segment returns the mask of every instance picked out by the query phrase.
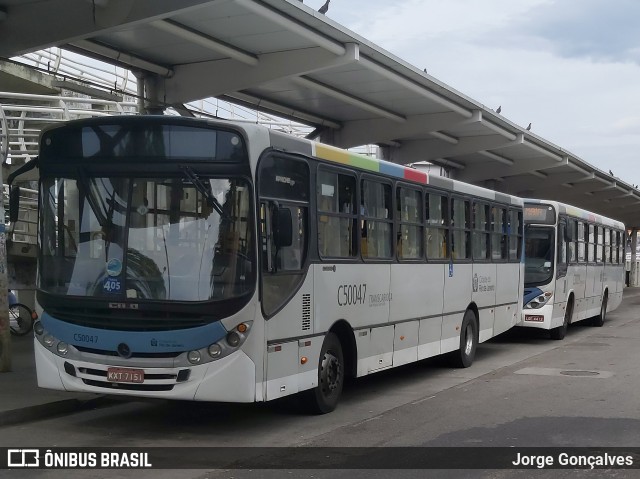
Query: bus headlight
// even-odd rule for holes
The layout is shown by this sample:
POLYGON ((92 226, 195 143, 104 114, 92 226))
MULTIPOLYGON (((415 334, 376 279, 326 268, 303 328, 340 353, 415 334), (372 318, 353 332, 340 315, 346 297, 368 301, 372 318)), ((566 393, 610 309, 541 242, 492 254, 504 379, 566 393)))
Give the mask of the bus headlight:
MULTIPOLYGON (((208 346, 207 350, 201 350, 204 354, 208 354, 208 357, 204 357, 200 363, 220 359, 229 355, 236 351, 245 341, 248 336, 252 322, 242 322, 233 329, 228 332, 224 339, 221 340, 208 346)), ((194 364, 188 356, 189 361, 194 364)))
POLYGON ((552 296, 552 293, 548 292, 537 296, 524 306, 524 309, 538 309, 548 303, 552 296))
POLYGON ((190 351, 187 356, 188 361, 193 364, 199 364, 201 361, 201 353, 198 351, 190 351))
POLYGON ((43 340, 44 344, 48 347, 52 347, 53 343, 54 345, 55 340, 53 336, 49 334, 45 334, 43 340))
POLYGON ((240 344, 241 340, 241 339, 239 335, 236 331, 232 331, 227 335, 226 340, 229 345, 234 348, 235 348, 240 344))
POLYGON ((44 327, 42 325, 40 321, 36 321, 34 324, 33 328, 35 333, 40 336, 41 335, 42 335, 44 331, 44 327))
POLYGON ((66 342, 60 341, 57 346, 57 350, 60 355, 66 355, 68 351, 68 346, 66 342))
POLYGON ((215 359, 219 358, 222 353, 222 349, 220 345, 216 343, 211 345, 210 345, 208 349, 208 352, 211 357, 215 359))

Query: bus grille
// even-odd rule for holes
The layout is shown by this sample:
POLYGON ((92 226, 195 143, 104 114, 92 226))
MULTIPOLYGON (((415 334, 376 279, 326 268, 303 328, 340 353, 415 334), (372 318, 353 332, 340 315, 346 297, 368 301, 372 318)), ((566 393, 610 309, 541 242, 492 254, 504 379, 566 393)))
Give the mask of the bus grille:
POLYGON ((310 330, 311 326, 311 307, 310 294, 303 294, 302 301, 302 331, 306 331, 310 330))
POLYGON ((187 368, 178 370, 165 370, 162 372, 150 372, 154 369, 144 371, 144 383, 136 383, 114 382, 107 380, 107 366, 101 366, 92 367, 82 366, 76 367, 67 361, 65 364, 65 372, 70 375, 81 379, 85 385, 113 391, 121 390, 132 391, 169 391, 173 390, 176 384, 188 381, 190 374, 190 369, 187 368))

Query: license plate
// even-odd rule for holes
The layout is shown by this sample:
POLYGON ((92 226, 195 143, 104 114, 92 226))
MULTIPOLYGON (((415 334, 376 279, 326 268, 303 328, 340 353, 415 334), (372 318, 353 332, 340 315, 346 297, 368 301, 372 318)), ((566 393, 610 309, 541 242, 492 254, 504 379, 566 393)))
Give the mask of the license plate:
POLYGON ((128 383, 144 383, 144 370, 140 369, 124 368, 108 368, 107 373, 107 379, 109 382, 128 383))
POLYGON ((540 315, 525 315, 525 321, 534 322, 544 322, 544 316, 540 315))

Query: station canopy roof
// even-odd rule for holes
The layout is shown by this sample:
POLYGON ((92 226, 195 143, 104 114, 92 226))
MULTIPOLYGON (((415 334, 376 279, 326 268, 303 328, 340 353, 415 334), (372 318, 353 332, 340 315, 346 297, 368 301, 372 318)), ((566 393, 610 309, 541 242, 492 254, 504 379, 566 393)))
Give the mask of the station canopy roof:
POLYGON ((549 142, 386 51, 297 0, 90 0, 70 2, 65 0, 0 0, 0 57, 8 58, 55 45, 156 76, 159 97, 168 105, 178 106, 197 99, 216 97, 316 127, 323 141, 345 148, 369 144, 383 145, 388 160, 403 164, 426 161, 449 168, 453 178, 525 197, 555 199, 623 221, 628 226, 640 226, 640 192, 628 183, 594 167, 564 149, 549 142))

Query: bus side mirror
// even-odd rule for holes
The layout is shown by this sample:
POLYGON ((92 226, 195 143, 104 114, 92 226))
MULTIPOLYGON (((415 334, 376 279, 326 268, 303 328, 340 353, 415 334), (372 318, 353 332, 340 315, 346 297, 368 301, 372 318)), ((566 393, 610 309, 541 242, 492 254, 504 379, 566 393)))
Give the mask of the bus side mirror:
POLYGON ((9 199, 9 219, 12 224, 18 221, 19 212, 20 194, 20 186, 12 186, 10 190, 9 199))
POLYGON ((276 248, 288 247, 292 245, 293 239, 292 218, 290 209, 281 207, 277 207, 275 211, 275 216, 273 219, 273 227, 274 241, 276 248))

